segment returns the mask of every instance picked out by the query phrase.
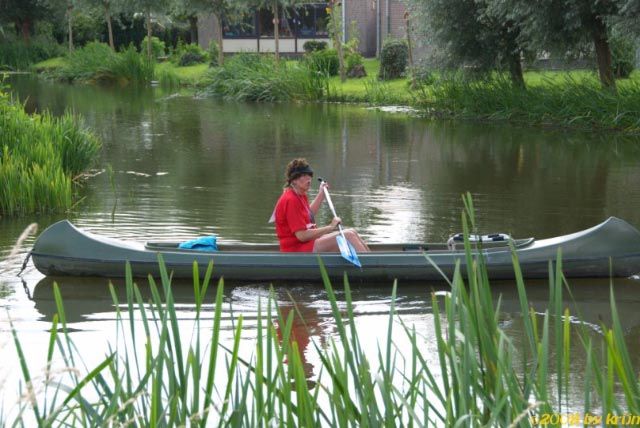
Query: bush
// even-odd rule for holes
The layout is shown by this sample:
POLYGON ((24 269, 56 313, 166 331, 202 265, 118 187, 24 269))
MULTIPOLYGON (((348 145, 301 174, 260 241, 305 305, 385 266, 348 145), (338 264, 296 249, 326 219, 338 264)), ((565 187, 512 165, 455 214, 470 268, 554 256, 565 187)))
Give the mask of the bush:
POLYGON ((387 80, 402 77, 407 66, 408 58, 408 47, 405 41, 401 40, 389 40, 384 43, 381 53, 381 64, 378 78, 382 80, 387 80))
POLYGON ((316 51, 306 54, 305 55, 304 62, 309 69, 324 75, 334 76, 338 75, 339 69, 339 60, 337 52, 335 49, 323 49, 325 50, 316 51))
POLYGON ((346 55, 346 67, 347 73, 351 72, 354 68, 354 67, 358 66, 363 65, 363 58, 361 54, 357 53, 350 53, 346 55))
POLYGON ((415 66, 411 71, 412 80, 408 83, 414 87, 417 86, 429 86, 435 83, 436 79, 432 72, 426 67, 422 66, 415 66))
POLYGON ((209 66, 212 67, 218 66, 218 58, 220 50, 216 42, 212 40, 209 44, 208 50, 209 60, 209 66))
POLYGON ((324 41, 310 40, 303 44, 303 48, 306 53, 309 53, 323 50, 327 49, 327 42, 324 41))
POLYGON ((199 45, 195 44, 184 44, 181 42, 179 42, 174 53, 172 60, 175 63, 180 66, 186 66, 201 63, 205 63, 208 59, 208 53, 202 49, 199 45))
MULTIPOLYGON (((153 36, 151 38, 151 45, 153 59, 154 58, 166 57, 166 44, 157 37, 153 36)), ((146 35, 140 45, 140 52, 147 54, 147 47, 148 39, 146 35)))
POLYGON ((625 38, 618 36, 613 36, 609 38, 612 57, 612 65, 614 76, 617 78, 628 78, 635 67, 635 50, 633 42, 625 38))
POLYGON ((28 45, 21 39, 11 36, 2 37, 0 33, 0 69, 22 70, 27 69, 29 65, 54 57, 60 56, 64 54, 65 48, 57 43, 52 37, 42 36, 33 37, 28 45))

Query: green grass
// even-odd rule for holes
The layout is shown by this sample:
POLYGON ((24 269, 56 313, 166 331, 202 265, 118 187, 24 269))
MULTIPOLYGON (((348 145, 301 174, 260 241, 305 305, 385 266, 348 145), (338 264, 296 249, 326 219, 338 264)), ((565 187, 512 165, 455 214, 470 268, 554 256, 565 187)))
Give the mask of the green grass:
POLYGON ((515 252, 513 262, 521 313, 511 320, 522 325, 522 337, 514 338, 505 334, 500 299, 494 300, 483 257, 473 252, 468 236, 476 231, 471 197, 467 195, 462 219, 466 254, 449 280, 450 290, 444 296, 432 294, 433 332, 437 352, 426 351, 424 339, 395 313, 396 283, 390 289, 392 298, 386 331, 374 333, 382 339, 375 353, 366 353, 360 336, 364 333, 356 328, 350 284, 345 276, 341 303, 321 263, 319 269, 328 297, 337 337, 321 348, 312 341, 321 361, 316 386, 308 385, 297 343, 292 335, 294 310, 285 318, 271 295, 266 304, 257 306, 255 346, 248 357, 242 355, 244 316, 224 313, 234 321, 230 339, 221 340, 224 280, 218 282, 213 300, 206 297, 214 266, 210 263, 201 282, 197 264, 193 266, 194 322, 191 336, 180 333, 170 277, 160 256, 160 282, 148 277, 152 297, 145 299, 126 266, 126 300, 121 302, 114 287, 110 285, 116 316, 117 341, 94 367, 85 367, 71 336, 60 291, 53 286, 57 310, 50 329, 49 349, 39 365, 50 368, 52 361, 63 361, 67 369, 43 375, 34 371, 25 357, 20 335, 10 324, 28 398, 20 402, 16 419, 0 421, 18 427, 32 420, 39 426, 89 426, 122 425, 151 426, 455 426, 476 427, 499 426, 530 427, 545 414, 637 415, 640 411, 640 384, 626 345, 612 286, 610 291, 612 327, 602 325, 599 332, 573 322, 563 295, 570 289, 562 273, 561 255, 549 263, 549 291, 547 308, 542 314, 532 310, 515 252), (583 397, 570 397, 571 358, 574 352, 586 353, 583 397), (213 320, 205 321, 202 317, 204 305, 213 305, 213 320), (582 409, 566 407, 569 397, 582 402, 582 409), (409 349, 396 347, 400 338, 409 340, 409 349))
POLYGON ((55 70, 63 68, 66 64, 65 57, 54 57, 49 59, 32 64, 30 68, 38 73, 42 73, 51 72, 55 70))
POLYGON ((0 170, 0 215, 19 215, 48 212, 61 212, 71 208, 73 201, 73 179, 94 160, 100 148, 100 144, 96 137, 83 126, 80 118, 69 113, 57 118, 47 113, 28 115, 19 104, 12 102, 6 94, 0 91, 0 170))
POLYGON ((209 70, 208 64, 199 64, 181 67, 169 62, 164 62, 156 65, 156 75, 161 84, 163 83, 163 79, 167 80, 167 79, 175 85, 200 87, 205 84, 206 75, 209 70))

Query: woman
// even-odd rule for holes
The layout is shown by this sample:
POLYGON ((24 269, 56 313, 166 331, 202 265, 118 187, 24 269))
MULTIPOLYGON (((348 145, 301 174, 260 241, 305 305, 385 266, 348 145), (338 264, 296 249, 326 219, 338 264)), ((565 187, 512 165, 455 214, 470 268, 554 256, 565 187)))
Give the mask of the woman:
MULTIPOLYGON (((308 163, 303 157, 291 161, 287 166, 285 172, 286 185, 285 190, 276 205, 275 212, 276 233, 280 243, 280 251, 285 252, 338 252, 339 250, 336 239, 338 232, 336 230, 341 221, 340 217, 334 217, 329 225, 318 228, 315 223, 315 216, 325 198, 323 188, 328 185, 323 182, 320 187, 320 191, 311 204, 309 204, 307 194, 311 186, 313 172, 308 163)), ((343 233, 357 252, 366 252, 371 250, 354 230, 348 229, 343 233)))

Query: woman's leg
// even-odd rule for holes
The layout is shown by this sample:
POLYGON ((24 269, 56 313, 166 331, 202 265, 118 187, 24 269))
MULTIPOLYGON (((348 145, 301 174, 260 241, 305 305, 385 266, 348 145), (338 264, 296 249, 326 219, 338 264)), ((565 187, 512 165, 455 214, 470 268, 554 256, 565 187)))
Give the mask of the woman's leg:
MULTIPOLYGON (((339 232, 333 232, 317 239, 314 244, 314 252, 340 252, 336 238, 339 234, 339 232)), ((354 229, 346 229, 344 232, 345 237, 352 245, 357 252, 369 252, 370 250, 367 244, 362 239, 354 229)))

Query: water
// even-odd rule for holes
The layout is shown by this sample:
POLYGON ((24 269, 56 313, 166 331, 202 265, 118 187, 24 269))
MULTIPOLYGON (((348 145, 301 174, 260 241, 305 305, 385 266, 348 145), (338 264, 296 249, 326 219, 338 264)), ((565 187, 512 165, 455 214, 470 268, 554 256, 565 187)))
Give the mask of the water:
MULTIPOLYGON (((58 115, 68 108, 80 113, 105 143, 93 176, 82 183, 80 204, 66 215, 0 218, 0 254, 6 257, 22 230, 33 221, 42 228, 64 217, 88 231, 127 240, 175 240, 215 233, 221 241, 254 243, 275 242, 273 226, 267 223, 282 187, 284 166, 294 157, 307 157, 317 174, 328 180, 338 215, 370 242, 441 241, 460 230, 461 193, 473 193, 480 232, 506 232, 515 237, 547 237, 570 233, 596 224, 613 215, 640 227, 640 147, 638 140, 591 133, 476 123, 434 122, 408 115, 371 111, 360 106, 226 103, 188 93, 176 94, 153 88, 71 86, 16 75, 10 82, 14 93, 31 112, 47 109, 58 115)), ((43 351, 55 308, 52 281, 41 276, 30 263, 20 281, 16 276, 34 238, 30 238, 15 256, 0 263, 0 325, 0 354, 5 364, 0 373, 0 385, 14 385, 18 377, 17 364, 9 333, 8 319, 12 320, 27 349, 27 356, 34 369, 44 366, 43 351)), ((113 339, 115 312, 105 279, 58 279, 74 338, 90 363, 104 357, 107 339, 113 339)), ((274 283, 277 300, 287 308, 295 299, 311 329, 306 340, 324 344, 336 335, 325 291, 320 284, 274 283)), ((424 338, 425 349, 434 349, 430 291, 447 288, 442 284, 399 284, 397 308, 403 320, 413 323, 424 338)), ((356 288, 356 324, 372 331, 385 331, 392 284, 370 284, 356 288)), ((600 319, 608 320, 608 279, 572 281, 577 309, 596 331, 600 319)), ((615 280, 621 302, 619 306, 633 354, 640 350, 639 280, 615 280)), ((270 283, 230 284, 225 293, 225 312, 255 318, 259 297, 268 294, 270 283)), ((180 305, 180 317, 187 326, 194 313, 192 284, 178 282, 173 286, 180 305)), ((506 315, 518 315, 514 284, 501 282, 495 291, 503 293, 506 315)), ((530 285, 538 311, 546 310, 545 284, 530 285)), ((319 358, 306 346, 307 374, 311 379, 318 375, 319 358)), ((363 335, 374 359, 378 337, 363 335)), ((248 323, 245 334, 248 341, 255 339, 255 325, 248 323)), ((317 223, 328 223, 331 214, 323 207, 317 223)), ((518 322, 504 324, 518 337, 518 322)), ((5 399, 14 400, 13 387, 4 389, 5 399)), ((577 386, 581 375, 579 361, 575 362, 577 386)), ((231 316, 224 325, 231 332, 231 316)))

